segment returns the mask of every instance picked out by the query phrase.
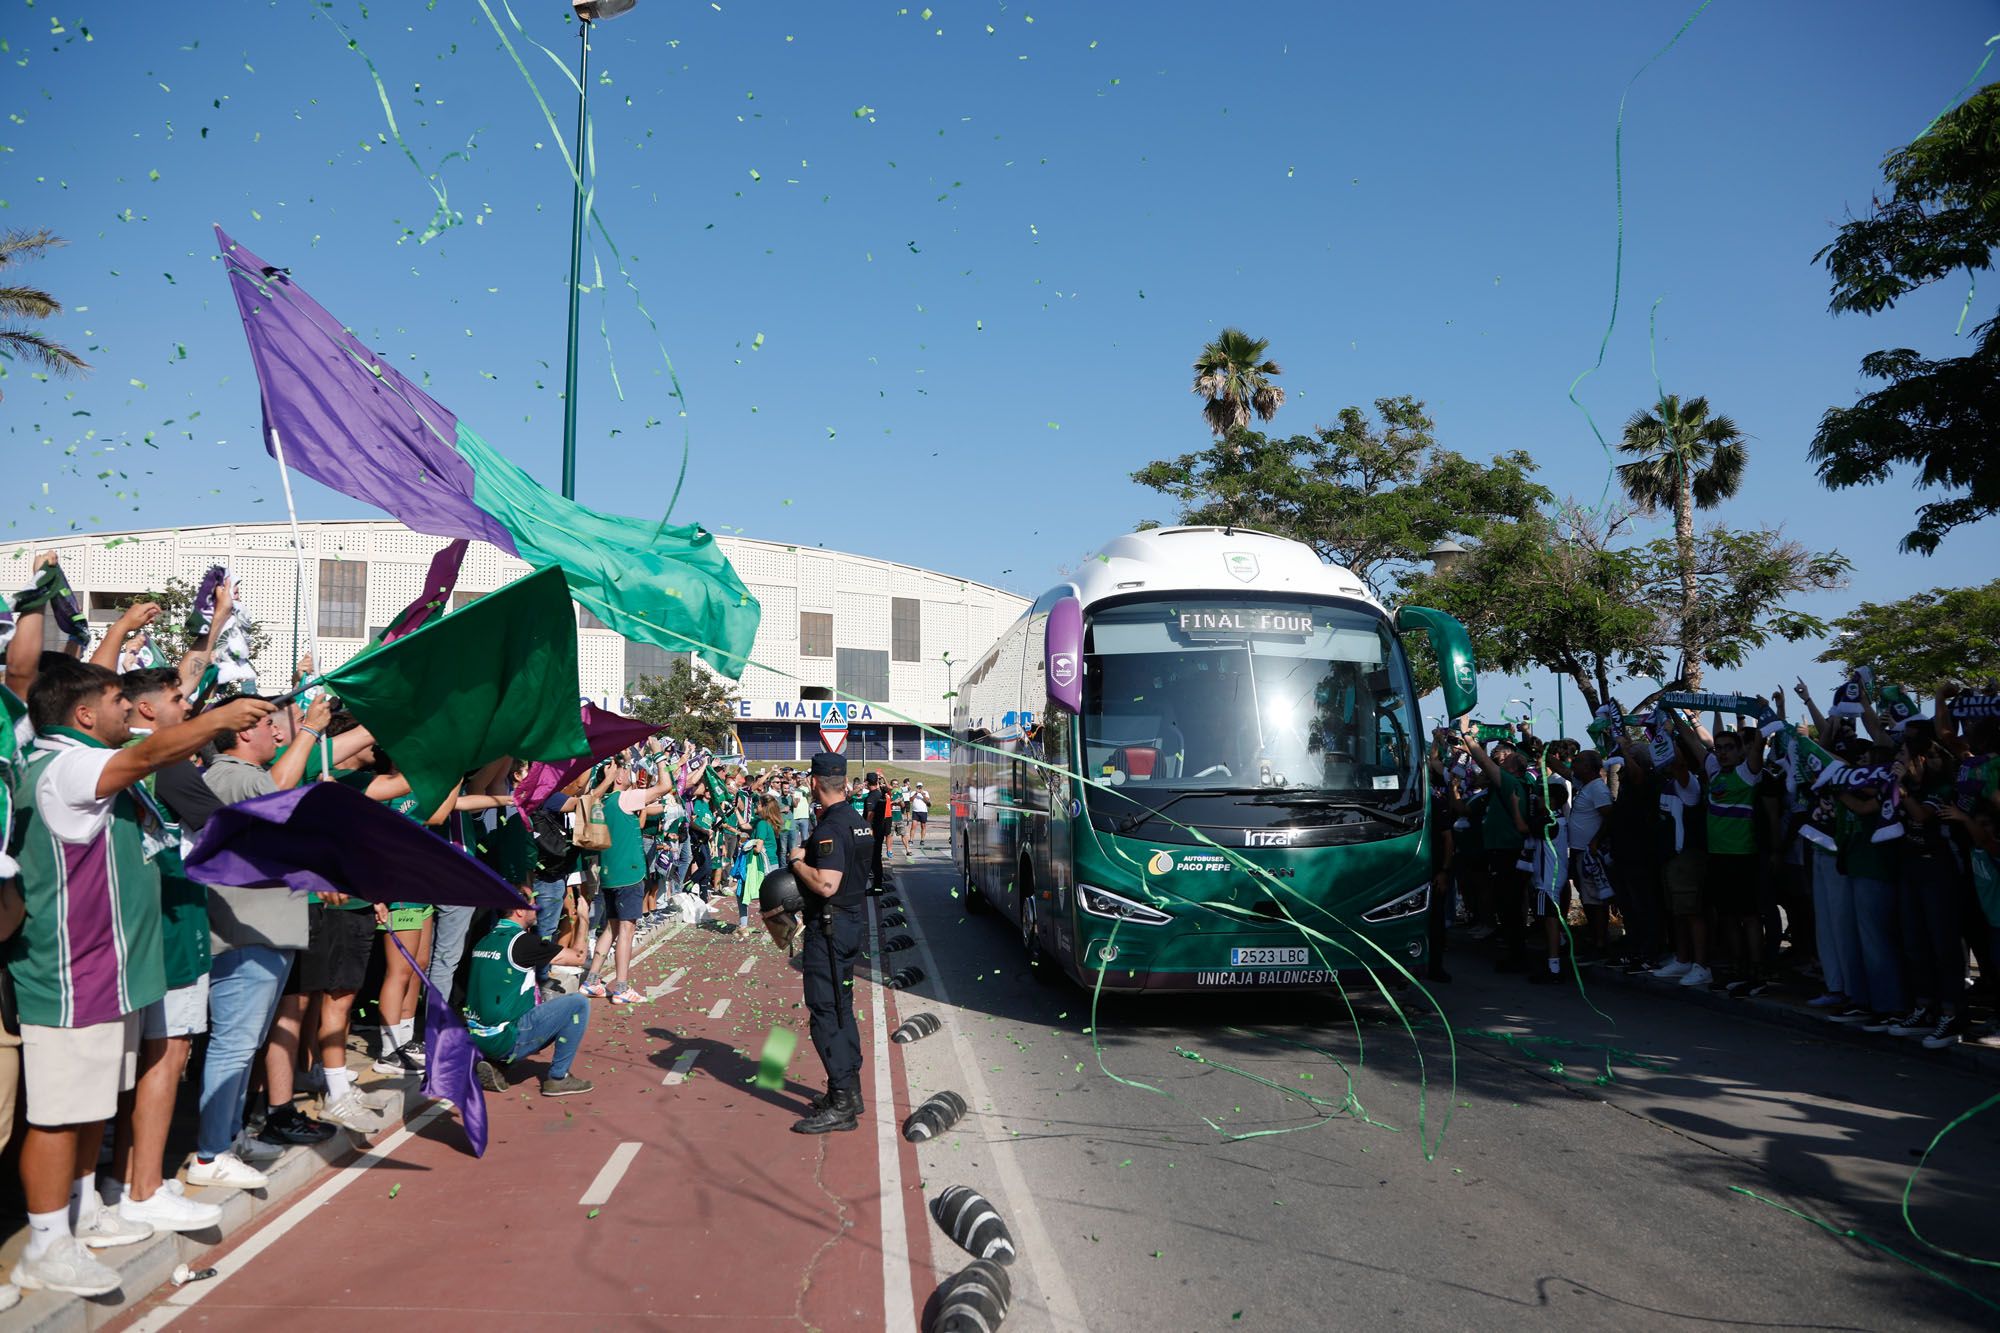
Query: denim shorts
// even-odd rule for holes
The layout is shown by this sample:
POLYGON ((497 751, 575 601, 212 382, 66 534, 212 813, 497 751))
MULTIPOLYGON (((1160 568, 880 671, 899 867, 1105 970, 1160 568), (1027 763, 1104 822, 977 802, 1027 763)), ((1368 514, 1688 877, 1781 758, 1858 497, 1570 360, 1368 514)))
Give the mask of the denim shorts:
POLYGON ((164 996, 144 1010, 142 1037, 147 1040, 188 1036, 205 1033, 208 1027, 209 976, 205 973, 189 985, 168 990, 164 996))
POLYGON ((643 913, 644 884, 635 884, 627 886, 606 887, 600 890, 600 896, 607 900, 609 917, 620 922, 637 922, 643 913))

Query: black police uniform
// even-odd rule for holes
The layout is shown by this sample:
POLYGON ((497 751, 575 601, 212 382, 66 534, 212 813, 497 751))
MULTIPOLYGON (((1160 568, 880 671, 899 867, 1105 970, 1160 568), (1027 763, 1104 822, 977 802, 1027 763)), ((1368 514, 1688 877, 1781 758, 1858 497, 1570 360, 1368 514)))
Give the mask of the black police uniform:
POLYGON ((871 832, 846 800, 827 807, 809 833, 803 847, 805 864, 816 870, 837 869, 842 877, 835 895, 827 899, 809 891, 804 893, 802 966, 804 999, 809 1014, 811 1040, 827 1072, 829 1089, 859 1092, 862 1057, 861 1039, 853 1008, 852 975, 865 938, 865 878, 871 832))
POLYGON ((863 811, 873 843, 870 864, 869 892, 880 893, 886 885, 883 858, 891 825, 890 794, 886 784, 879 784, 866 792, 863 802, 863 811))

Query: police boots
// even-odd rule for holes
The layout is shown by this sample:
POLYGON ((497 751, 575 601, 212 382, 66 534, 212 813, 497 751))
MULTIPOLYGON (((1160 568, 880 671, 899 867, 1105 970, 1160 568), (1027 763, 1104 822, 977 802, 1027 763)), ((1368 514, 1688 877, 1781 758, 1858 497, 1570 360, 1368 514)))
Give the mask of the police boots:
POLYGON ((804 1134, 820 1134, 839 1131, 852 1131, 858 1128, 858 1118, 862 1110, 862 1099, 857 1091, 849 1089, 832 1089, 821 1099, 816 1099, 814 1110, 791 1126, 793 1132, 804 1134))

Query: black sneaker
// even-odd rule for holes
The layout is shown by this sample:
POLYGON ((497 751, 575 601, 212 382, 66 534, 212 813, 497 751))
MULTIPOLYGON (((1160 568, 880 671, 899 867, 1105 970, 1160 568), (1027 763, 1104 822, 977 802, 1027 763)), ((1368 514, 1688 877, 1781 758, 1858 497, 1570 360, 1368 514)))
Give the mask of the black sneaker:
POLYGON ((509 1086, 504 1075, 497 1067, 485 1060, 478 1060, 475 1065, 474 1073, 479 1084, 485 1091, 497 1094, 506 1092, 509 1086))
POLYGON ((1927 1049, 1940 1050, 1958 1044, 1966 1034, 1967 1022, 1962 1014, 1942 1014, 1938 1020, 1932 1032, 1923 1038, 1923 1044, 1927 1049))
POLYGON ((1929 1005, 1918 1005, 1908 1014, 1898 1019, 1888 1030, 1893 1036, 1927 1036, 1937 1027, 1938 1015, 1929 1005))
POLYGON ((395 1053, 395 1058, 405 1071, 413 1073, 422 1073, 426 1067, 427 1055, 422 1038, 414 1037, 395 1053))
POLYGON ((332 1137, 336 1131, 334 1126, 309 1119, 290 1105, 273 1109, 267 1113, 264 1126, 255 1137, 267 1144, 289 1146, 319 1144, 332 1137))
POLYGON ((814 1135, 832 1132, 844 1132, 857 1130, 861 1103, 858 1092, 846 1089, 837 1089, 829 1092, 827 1105, 794 1123, 791 1128, 794 1133, 814 1135))
POLYGON ((1853 1025, 1865 1023, 1874 1016, 1872 1011, 1862 1006, 1851 1005, 1829 1013, 1826 1016, 1830 1021, 1846 1025, 1853 1025))
POLYGON ((559 1079, 543 1077, 540 1086, 541 1095, 545 1097, 558 1097, 586 1093, 592 1090, 594 1084, 571 1074, 559 1079))
POLYGON ((1897 1016, 1886 1013, 1873 1013, 1860 1024, 1862 1031, 1874 1033, 1886 1033, 1897 1023, 1897 1016))

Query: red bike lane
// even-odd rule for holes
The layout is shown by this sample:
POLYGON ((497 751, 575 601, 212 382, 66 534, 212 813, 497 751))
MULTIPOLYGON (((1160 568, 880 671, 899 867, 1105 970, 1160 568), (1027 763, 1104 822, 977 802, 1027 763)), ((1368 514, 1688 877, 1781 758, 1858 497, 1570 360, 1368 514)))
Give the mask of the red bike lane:
POLYGON ((868 1112, 859 1131, 811 1138, 788 1132, 821 1075, 806 1034, 796 969, 768 942, 694 928, 661 932, 632 973, 640 989, 674 987, 649 1004, 615 1007, 596 1002, 576 1071, 597 1085, 589 1095, 542 1099, 536 1084, 547 1057, 523 1060, 507 1093, 487 1095, 490 1141, 484 1159, 473 1159, 454 1112, 420 1112, 406 1132, 377 1135, 373 1154, 328 1173, 289 1204, 203 1257, 218 1277, 155 1293, 113 1328, 485 1330, 538 1327, 553 1317, 594 1329, 699 1323, 705 1327, 916 1328, 916 1313, 936 1282, 914 1148, 895 1131, 910 1107, 899 1048, 883 1039, 896 1022, 892 993, 856 976, 868 1112), (783 1091, 761 1090, 751 1081, 766 1034, 780 1024, 800 1034, 783 1091), (881 1105, 875 1066, 885 1052, 891 1097, 881 1105))

